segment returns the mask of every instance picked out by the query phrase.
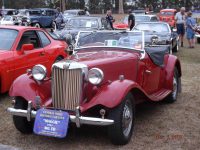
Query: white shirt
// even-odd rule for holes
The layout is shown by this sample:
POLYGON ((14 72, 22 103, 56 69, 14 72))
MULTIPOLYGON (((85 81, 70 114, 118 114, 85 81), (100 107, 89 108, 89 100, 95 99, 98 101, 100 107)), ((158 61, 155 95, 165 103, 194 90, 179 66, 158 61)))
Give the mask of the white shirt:
POLYGON ((179 13, 176 13, 175 18, 177 24, 184 24, 186 19, 186 16, 181 14, 181 12, 177 12, 179 13))

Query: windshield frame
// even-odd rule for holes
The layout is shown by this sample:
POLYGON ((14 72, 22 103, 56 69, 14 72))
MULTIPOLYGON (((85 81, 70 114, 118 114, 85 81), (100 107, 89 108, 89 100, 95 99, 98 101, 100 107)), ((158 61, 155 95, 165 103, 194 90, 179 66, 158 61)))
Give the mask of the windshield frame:
POLYGON ((143 53, 145 52, 145 43, 144 39, 145 40, 144 36, 144 32, 142 31, 128 31, 112 30, 107 30, 109 31, 103 30, 104 31, 100 30, 102 31, 79 31, 79 32, 76 39, 75 46, 75 51, 77 51, 81 49, 96 48, 119 48, 133 50, 139 51, 143 53), (121 33, 119 32, 131 33, 135 32, 136 33, 142 33, 142 42, 143 40, 142 45, 142 49, 138 49, 129 47, 125 47, 121 46, 120 47, 106 46, 97 46, 81 47, 80 48, 76 45, 78 44, 78 40, 80 36, 80 35, 82 32, 87 33, 103 32, 110 33, 108 32, 113 33, 121 33))

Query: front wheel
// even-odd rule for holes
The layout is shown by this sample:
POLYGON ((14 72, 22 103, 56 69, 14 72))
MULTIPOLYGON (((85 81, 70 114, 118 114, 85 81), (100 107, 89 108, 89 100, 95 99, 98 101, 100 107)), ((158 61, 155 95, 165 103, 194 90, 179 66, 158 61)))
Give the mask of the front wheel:
POLYGON ((112 143, 118 145, 123 145, 128 143, 131 138, 134 126, 135 114, 135 110, 134 99, 131 93, 129 93, 124 99, 119 106, 118 106, 109 112, 108 118, 114 120, 114 124, 108 127, 108 135, 112 143))
POLYGON ((199 43, 200 45, 200 38, 197 38, 197 43, 199 43))
MULTIPOLYGON (((14 114, 13 119, 13 121, 16 128, 18 130, 22 133, 27 134, 32 133, 33 131, 33 121, 31 121, 29 122, 26 117, 15 116, 14 114)), ((18 109, 27 110, 28 104, 28 102, 22 98, 20 97, 16 97, 16 101, 14 107, 16 109, 18 109)))
POLYGON ((179 48, 179 45, 177 40, 175 47, 172 49, 172 52, 178 52, 179 48))

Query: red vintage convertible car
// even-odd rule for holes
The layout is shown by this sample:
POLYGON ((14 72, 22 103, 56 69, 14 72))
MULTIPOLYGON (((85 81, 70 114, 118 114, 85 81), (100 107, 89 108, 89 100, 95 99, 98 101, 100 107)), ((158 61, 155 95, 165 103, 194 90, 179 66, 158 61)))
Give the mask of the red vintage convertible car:
POLYGON ((8 91, 13 81, 20 75, 25 73, 27 69, 31 69, 35 65, 39 63, 45 65, 47 68, 47 70, 50 70, 51 66, 56 60, 60 60, 67 56, 66 50, 67 46, 66 42, 53 39, 47 32, 41 29, 28 27, 12 26, 1 26, 0 29, 0 92, 3 93, 8 91))
POLYGON ((159 16, 159 20, 165 22, 167 22, 171 27, 175 27, 175 16, 177 12, 177 10, 175 9, 162 9, 160 12, 159 16))
POLYGON ((122 145, 128 143, 131 137, 134 126, 135 114, 135 105, 147 100, 152 101, 160 101, 165 100, 172 103, 176 101, 181 87, 181 66, 177 57, 168 53, 168 48, 162 47, 144 47, 144 32, 94 31, 88 31, 86 32, 79 32, 76 45, 75 51, 73 55, 57 63, 53 64, 52 68, 51 77, 46 77, 46 67, 42 65, 37 65, 33 68, 31 73, 25 74, 17 78, 14 82, 10 90, 10 96, 15 97, 14 104, 14 108, 11 107, 7 110, 13 115, 14 125, 21 133, 31 133, 33 130, 35 134, 58 137, 65 137, 67 133, 67 125, 74 123, 79 127, 84 124, 89 125, 107 126, 109 138, 111 139, 112 143, 122 145))

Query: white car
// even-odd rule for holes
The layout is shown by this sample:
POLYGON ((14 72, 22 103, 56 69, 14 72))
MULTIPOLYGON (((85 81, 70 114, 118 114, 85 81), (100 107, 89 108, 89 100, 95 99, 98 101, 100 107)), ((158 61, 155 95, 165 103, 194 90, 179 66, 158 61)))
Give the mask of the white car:
POLYGON ((5 16, 1 19, 0 24, 1 25, 16 25, 17 23, 17 18, 14 16, 5 16))

